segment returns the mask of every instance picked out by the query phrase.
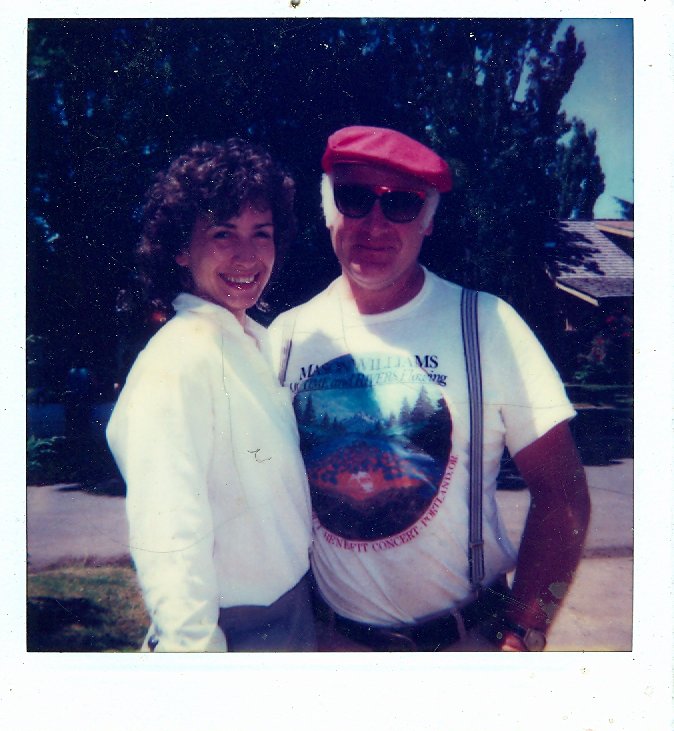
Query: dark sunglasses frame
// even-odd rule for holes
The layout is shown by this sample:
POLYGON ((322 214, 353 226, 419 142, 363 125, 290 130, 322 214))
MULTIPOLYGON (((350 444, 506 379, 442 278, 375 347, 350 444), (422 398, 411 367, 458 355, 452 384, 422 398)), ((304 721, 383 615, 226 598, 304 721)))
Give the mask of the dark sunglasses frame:
POLYGON ((396 223, 407 223, 415 220, 423 208, 427 195, 425 191, 421 190, 398 189, 380 185, 345 184, 334 185, 334 198, 336 207, 345 217, 357 219, 366 217, 374 206, 375 202, 379 200, 383 215, 389 220, 396 223), (345 199, 348 194, 362 197, 359 201, 345 199))

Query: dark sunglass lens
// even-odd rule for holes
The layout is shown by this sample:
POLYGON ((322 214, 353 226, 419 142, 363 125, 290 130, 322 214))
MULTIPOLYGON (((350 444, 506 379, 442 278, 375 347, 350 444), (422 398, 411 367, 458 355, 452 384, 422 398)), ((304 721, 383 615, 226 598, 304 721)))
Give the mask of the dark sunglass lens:
POLYGON ((410 222, 416 218, 424 205, 424 198, 416 192, 410 191, 394 191, 383 196, 381 202, 384 215, 392 221, 397 222, 410 222))
POLYGON ((376 197, 374 193, 365 187, 354 185, 337 185, 334 189, 334 197, 337 208, 343 215, 353 218, 361 218, 367 215, 374 203, 376 197))

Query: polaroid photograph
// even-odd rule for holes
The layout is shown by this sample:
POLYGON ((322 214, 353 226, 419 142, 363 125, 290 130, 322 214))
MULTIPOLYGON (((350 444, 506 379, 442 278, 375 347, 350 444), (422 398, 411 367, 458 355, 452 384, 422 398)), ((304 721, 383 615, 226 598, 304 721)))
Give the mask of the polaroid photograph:
POLYGON ((672 12, 668 2, 595 6, 587 2, 455 4, 257 0, 244 7, 197 1, 189 10, 172 2, 86 6, 41 1, 2 11, 3 220, 5 228, 3 425, 6 478, 2 525, 9 549, 2 560, 8 600, 3 620, 2 704, 13 724, 178 729, 201 725, 416 729, 545 728, 573 731, 654 728, 671 717, 671 490, 672 324, 671 214, 672 12))

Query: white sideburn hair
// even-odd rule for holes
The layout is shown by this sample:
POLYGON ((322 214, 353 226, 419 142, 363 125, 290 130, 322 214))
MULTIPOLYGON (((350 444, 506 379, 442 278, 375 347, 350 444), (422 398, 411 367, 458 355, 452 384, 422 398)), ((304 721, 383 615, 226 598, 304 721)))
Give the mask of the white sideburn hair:
MULTIPOLYGON (((321 180, 321 203, 326 225, 328 228, 333 224, 338 214, 338 210, 334 202, 333 183, 333 175, 329 174, 323 173, 321 180)), ((428 227, 432 221, 440 201, 440 195, 437 189, 432 187, 425 187, 427 197, 421 212, 419 221, 423 229, 428 227)))

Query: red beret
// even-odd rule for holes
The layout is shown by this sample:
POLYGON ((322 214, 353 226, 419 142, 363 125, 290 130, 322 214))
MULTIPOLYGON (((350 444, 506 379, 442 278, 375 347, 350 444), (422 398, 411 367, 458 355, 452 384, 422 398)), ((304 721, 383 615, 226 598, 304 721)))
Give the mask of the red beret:
POLYGON ((432 150, 402 133, 390 129, 364 126, 351 126, 340 129, 329 137, 326 149, 322 159, 323 170, 327 173, 331 172, 335 164, 344 163, 367 163, 391 168, 395 170, 418 178, 442 192, 449 192, 452 187, 452 173, 447 163, 432 150))

